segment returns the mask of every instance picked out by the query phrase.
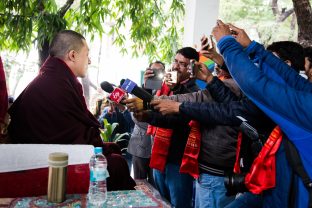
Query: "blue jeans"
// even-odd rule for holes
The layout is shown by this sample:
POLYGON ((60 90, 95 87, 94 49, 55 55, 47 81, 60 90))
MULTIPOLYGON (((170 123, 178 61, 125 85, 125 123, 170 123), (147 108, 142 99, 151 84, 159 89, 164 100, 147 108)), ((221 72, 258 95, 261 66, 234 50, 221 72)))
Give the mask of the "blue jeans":
POLYGON ((224 207, 235 199, 235 196, 226 196, 227 191, 224 185, 224 177, 222 176, 216 176, 205 173, 199 175, 199 177, 196 182, 196 186, 195 207, 198 208, 224 208, 224 207))
POLYGON ((236 197, 234 201, 233 201, 224 208, 227 208, 262 208, 263 202, 263 200, 262 195, 256 195, 249 192, 246 192, 236 197))
POLYGON ((161 195, 165 198, 171 203, 173 207, 178 208, 191 208, 192 206, 193 181, 193 178, 187 174, 183 174, 179 173, 180 166, 176 164, 167 163, 164 173, 161 172, 155 169, 153 169, 154 182, 156 187, 159 191, 161 195))

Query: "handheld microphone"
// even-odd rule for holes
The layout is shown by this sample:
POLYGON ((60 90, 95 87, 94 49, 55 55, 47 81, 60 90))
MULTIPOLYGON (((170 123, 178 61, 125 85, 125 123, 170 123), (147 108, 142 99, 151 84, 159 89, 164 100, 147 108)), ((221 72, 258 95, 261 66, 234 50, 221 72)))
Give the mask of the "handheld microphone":
POLYGON ((152 101, 153 97, 152 95, 142 88, 137 86, 138 85, 134 82, 128 79, 124 80, 121 80, 121 88, 128 92, 129 93, 134 95, 142 100, 143 100, 143 108, 145 109, 154 110, 153 107, 148 104, 152 101))
POLYGON ((121 103, 119 102, 124 98, 125 94, 126 94, 124 90, 121 89, 116 87, 115 89, 109 82, 105 81, 101 83, 101 88, 106 92, 110 93, 109 98, 108 96, 109 100, 110 100, 117 103, 121 103))
MULTIPOLYGON (((146 102, 150 103, 153 98, 153 96, 145 90, 143 88, 139 87, 138 87, 136 83, 128 79, 126 79, 122 84, 121 82, 121 88, 131 94, 132 94, 141 99, 145 102, 146 102)), ((122 82, 122 80, 120 81, 122 82)))
POLYGON ((102 89, 106 92, 109 93, 113 92, 114 88, 113 88, 112 84, 108 83, 110 82, 105 81, 100 84, 101 88, 102 89))

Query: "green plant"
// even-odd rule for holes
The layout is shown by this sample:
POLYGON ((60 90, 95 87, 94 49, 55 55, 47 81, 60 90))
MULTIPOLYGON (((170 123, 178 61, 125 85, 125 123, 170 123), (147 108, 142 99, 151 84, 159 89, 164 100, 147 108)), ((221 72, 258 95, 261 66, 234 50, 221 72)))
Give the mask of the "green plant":
POLYGON ((112 134, 116 128, 119 124, 117 123, 110 124, 107 120, 108 119, 103 119, 104 129, 100 129, 100 133, 101 137, 104 142, 112 142, 119 143, 117 142, 127 141, 127 139, 123 139, 123 137, 127 135, 130 136, 128 132, 122 133, 123 134, 117 133, 113 136, 112 135, 112 134))

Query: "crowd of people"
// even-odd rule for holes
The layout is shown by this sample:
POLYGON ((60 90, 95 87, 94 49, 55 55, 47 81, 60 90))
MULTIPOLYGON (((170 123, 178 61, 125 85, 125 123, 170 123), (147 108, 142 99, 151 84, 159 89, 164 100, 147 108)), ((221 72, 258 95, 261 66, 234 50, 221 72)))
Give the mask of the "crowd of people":
POLYGON ((312 160, 310 155, 312 134, 311 115, 307 112, 312 102, 312 47, 303 47, 298 43, 290 41, 281 41, 275 42, 266 47, 250 39, 244 30, 218 20, 212 32, 216 45, 204 36, 201 40, 201 49, 197 51, 191 47, 183 47, 177 51, 170 68, 166 73, 165 65, 160 61, 151 62, 144 74, 144 81, 142 88, 146 88, 146 82, 159 71, 165 74, 163 81, 159 89, 145 91, 153 95, 153 100, 147 105, 142 105, 143 100, 136 98, 125 98, 122 104, 109 101, 106 106, 95 115, 88 110, 78 77, 85 77, 90 63, 88 44, 82 34, 69 30, 60 31, 53 39, 50 45, 49 57, 41 67, 38 75, 25 89, 9 108, 2 63, 0 58, 0 124, 1 140, 6 128, 7 110, 10 117, 8 129, 9 139, 5 142, 16 143, 55 144, 87 144, 103 147, 103 153, 107 157, 110 176, 108 180, 108 190, 134 189, 135 183, 129 172, 133 166, 134 179, 147 179, 173 207, 181 208, 194 207, 198 208, 271 207, 312 207, 312 160), (130 133, 127 152, 122 156, 119 144, 103 142, 100 136, 100 128, 104 128, 103 123, 104 118, 110 123, 118 123, 118 127, 114 133, 130 133), (215 73, 211 72, 205 64, 199 62, 199 56, 205 56, 215 62, 215 73), (195 81, 200 80, 206 83, 206 87, 200 90, 195 81), (308 79, 300 76, 299 71, 304 71, 308 79), (172 71, 177 74, 176 81, 172 71))

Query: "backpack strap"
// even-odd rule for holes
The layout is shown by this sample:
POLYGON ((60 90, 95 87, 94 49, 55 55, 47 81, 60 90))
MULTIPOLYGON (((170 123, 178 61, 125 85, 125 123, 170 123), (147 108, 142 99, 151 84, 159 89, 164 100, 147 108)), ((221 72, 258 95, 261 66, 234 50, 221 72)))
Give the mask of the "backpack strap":
POLYGON ((285 144, 284 142, 286 155, 288 161, 290 165, 294 171, 302 180, 309 193, 309 200, 308 207, 311 208, 312 208, 312 181, 311 179, 304 168, 304 167, 301 160, 300 155, 299 155, 297 150, 293 143, 289 140, 287 136, 284 133, 285 140, 285 144))

